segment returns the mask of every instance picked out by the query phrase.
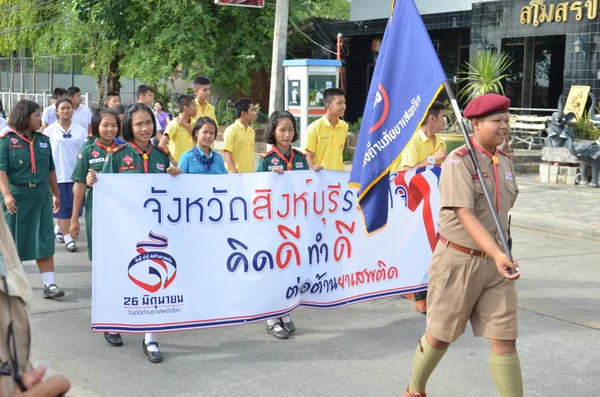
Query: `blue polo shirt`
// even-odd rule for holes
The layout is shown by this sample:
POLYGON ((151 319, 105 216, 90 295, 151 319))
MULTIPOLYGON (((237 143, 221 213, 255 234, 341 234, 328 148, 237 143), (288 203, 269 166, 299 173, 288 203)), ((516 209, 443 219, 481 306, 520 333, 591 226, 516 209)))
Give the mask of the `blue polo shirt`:
POLYGON ((222 157, 211 149, 208 158, 205 155, 198 147, 197 150, 192 149, 185 152, 181 155, 178 165, 182 172, 182 173, 193 174, 228 174, 222 157))

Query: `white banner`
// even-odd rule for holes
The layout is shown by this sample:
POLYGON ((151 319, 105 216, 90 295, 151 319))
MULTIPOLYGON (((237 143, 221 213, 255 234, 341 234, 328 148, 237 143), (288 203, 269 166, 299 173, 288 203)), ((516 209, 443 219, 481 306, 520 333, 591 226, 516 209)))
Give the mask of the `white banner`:
POLYGON ((438 212, 438 181, 440 168, 390 175, 390 213, 387 228, 372 237, 366 237, 362 218, 356 207, 356 190, 347 187, 349 173, 326 171, 317 173, 310 171, 289 172, 282 176, 270 172, 235 175, 144 175, 102 174, 94 188, 93 227, 93 274, 92 327, 93 331, 162 332, 241 324, 286 315, 299 306, 318 308, 333 308, 363 301, 424 290, 427 282, 427 271, 435 241, 438 212))

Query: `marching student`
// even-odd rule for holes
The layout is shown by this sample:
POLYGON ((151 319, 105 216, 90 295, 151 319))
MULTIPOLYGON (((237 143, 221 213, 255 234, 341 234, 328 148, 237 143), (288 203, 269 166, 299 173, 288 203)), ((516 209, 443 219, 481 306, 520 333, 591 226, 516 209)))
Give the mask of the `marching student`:
POLYGON ((164 133, 166 127, 170 120, 169 114, 165 111, 164 110, 164 106, 162 102, 158 101, 157 100, 154 104, 153 110, 156 117, 158 129, 158 132, 163 133, 164 133))
MULTIPOLYGON (((151 139, 157 132, 152 110, 143 104, 136 104, 129 108, 124 121, 122 135, 127 143, 116 148, 109 155, 102 169, 102 173, 127 173, 131 174, 168 173, 172 176, 180 174, 181 170, 175 166, 169 166, 169 154, 161 148, 153 145, 151 139)), ((163 361, 163 356, 156 341, 156 333, 146 333, 142 345, 143 351, 149 361, 153 363, 159 363, 163 361)), ((86 178, 87 184, 91 188, 97 181, 97 171, 90 169, 86 178)))
MULTIPOLYGON (((92 131, 94 142, 84 147, 77 157, 77 161, 71 177, 75 184, 74 191, 73 206, 70 227, 70 234, 74 240, 79 240, 80 226, 79 219, 87 190, 87 200, 85 200, 85 217, 88 248, 88 259, 92 261, 92 220, 93 198, 92 189, 87 187, 86 178, 89 170, 91 169, 97 172, 101 172, 108 155, 112 151, 117 148, 116 138, 121 134, 121 123, 118 115, 113 109, 103 108, 95 111, 92 118, 92 131)), ((117 333, 105 332, 104 335, 107 342, 113 346, 122 346, 123 342, 121 335, 117 333)))
POLYGON ((91 111, 89 107, 82 103, 82 99, 81 92, 79 88, 74 86, 75 87, 70 87, 67 91, 67 97, 72 101, 73 111, 72 121, 80 125, 89 133, 92 115, 91 111))
POLYGON ((11 130, 0 136, 0 189, 2 196, 1 205, 8 225, 12 233, 21 261, 36 260, 42 276, 44 286, 43 297, 47 299, 61 298, 66 293, 55 284, 54 263, 55 250, 52 213, 58 211, 60 207, 59 192, 50 141, 47 137, 36 131, 41 125, 40 105, 28 100, 21 100, 11 109, 9 125, 11 130))
POLYGON ((115 92, 108 92, 105 99, 104 103, 105 107, 115 109, 116 107, 121 105, 121 98, 119 93, 115 92))
POLYGON ((55 105, 56 101, 62 98, 67 96, 67 90, 63 88, 58 87, 54 89, 51 100, 51 104, 43 110, 42 119, 42 127, 40 131, 42 132, 51 124, 57 121, 56 109, 55 105))
MULTIPOLYGON (((299 135, 296 128, 296 121, 293 115, 286 111, 274 111, 270 117, 265 132, 265 142, 272 145, 272 150, 262 156, 257 165, 256 172, 273 172, 282 175, 287 171, 300 170, 310 170, 305 154, 298 150, 292 147, 292 143, 299 139, 299 135)), ((296 328, 289 315, 278 318, 268 319, 266 328, 268 333, 278 339, 287 339, 291 334, 295 332, 296 328)), ((316 171, 324 169, 321 165, 316 164, 312 167, 316 171)))
POLYGON ((181 95, 178 101, 180 112, 179 116, 169 122, 160 141, 159 146, 164 149, 169 151, 175 160, 179 161, 181 155, 185 152, 192 149, 195 145, 191 122, 191 118, 196 115, 197 109, 195 105, 193 96, 189 95, 181 95))
POLYGON ((209 117, 200 117, 193 126, 192 134, 196 142, 195 146, 190 150, 182 154, 179 161, 179 167, 183 173, 196 174, 227 174, 223 158, 217 153, 212 150, 211 147, 217 135, 217 127, 216 122, 209 117))
POLYGON ((510 131, 509 98, 495 94, 486 94, 473 99, 462 113, 473 125, 472 154, 479 165, 484 181, 478 178, 469 148, 465 145, 453 151, 444 162, 439 183, 440 191, 439 239, 429 267, 429 296, 426 331, 418 343, 413 362, 412 376, 403 397, 425 397, 428 380, 450 346, 464 333, 468 321, 475 336, 487 338, 490 345, 489 363, 493 381, 500 397, 523 397, 523 386, 520 362, 516 346, 518 331, 518 300, 516 282, 521 276, 518 264, 505 254, 501 243, 500 232, 506 233, 509 215, 518 195, 518 186, 514 177, 514 167, 510 155, 497 149, 510 131), (482 186, 487 185, 495 208, 488 207, 482 186), (494 222, 495 211, 505 230, 499 231, 494 222))
MULTIPOLYGON (((141 85, 137 87, 136 93, 137 103, 142 104, 150 108, 151 108, 154 102, 154 93, 153 88, 147 85, 141 85)), ((157 132, 156 136, 152 139, 153 143, 158 144, 162 137, 162 133, 158 133, 158 127, 159 123, 153 111, 152 116, 154 120, 155 125, 157 125, 157 132)))
POLYGON ((190 124, 194 124, 199 117, 209 117, 218 125, 214 106, 207 101, 210 99, 211 89, 211 82, 207 76, 198 76, 194 81, 195 102, 197 109, 197 113, 192 119, 190 124))
MULTIPOLYGON (((79 152, 86 142, 87 136, 87 131, 80 125, 72 121, 73 111, 72 101, 67 98, 61 98, 55 103, 57 110, 58 120, 52 124, 45 130, 45 134, 49 137, 52 149, 53 159, 54 157, 61 206, 58 212, 53 216, 56 218, 58 229, 55 227, 55 233, 57 240, 62 237, 69 252, 76 252, 77 248, 76 244, 69 233, 73 202, 73 189, 74 183, 71 178, 79 152), (63 231, 67 233, 62 236, 63 231)), ((82 216, 81 211, 78 216, 82 216)))
POLYGON ((235 102, 236 121, 225 130, 224 135, 224 145, 223 150, 227 169, 230 174, 254 172, 255 130, 248 125, 256 119, 256 115, 255 106, 250 98, 241 98, 235 102))
POLYGON ((338 88, 331 88, 324 91, 324 101, 326 110, 326 114, 321 118, 308 125, 307 132, 308 137, 305 150, 306 150, 308 162, 311 168, 316 164, 322 165, 326 170, 344 170, 343 159, 343 150, 348 134, 348 125, 345 121, 341 119, 345 113, 346 107, 345 90, 338 88))

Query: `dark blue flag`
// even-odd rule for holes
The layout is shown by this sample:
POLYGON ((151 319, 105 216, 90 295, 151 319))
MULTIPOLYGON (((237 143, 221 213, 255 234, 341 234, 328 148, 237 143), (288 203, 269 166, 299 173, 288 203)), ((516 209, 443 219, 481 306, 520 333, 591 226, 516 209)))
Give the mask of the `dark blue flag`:
POLYGON ((388 175, 393 164, 398 158, 420 127, 429 108, 443 87, 446 77, 417 8, 413 0, 394 0, 392 7, 392 15, 388 22, 373 76, 363 116, 363 123, 360 131, 349 183, 359 188, 358 206, 364 218, 367 233, 372 234, 386 226, 388 215, 388 175))

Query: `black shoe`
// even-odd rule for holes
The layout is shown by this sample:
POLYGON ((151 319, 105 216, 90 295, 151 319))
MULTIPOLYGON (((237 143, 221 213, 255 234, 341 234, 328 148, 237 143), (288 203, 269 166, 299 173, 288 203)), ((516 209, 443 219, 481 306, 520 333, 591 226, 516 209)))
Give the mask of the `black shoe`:
POLYGON ((284 319, 280 319, 280 323, 283 329, 289 333, 290 334, 294 333, 296 330, 295 324, 291 321, 291 317, 290 320, 290 322, 286 322, 282 320, 284 319))
POLYGON ((56 233, 58 234, 55 234, 56 241, 59 243, 63 243, 65 242, 64 237, 65 236, 61 233, 56 233))
POLYGON ((104 335, 105 340, 112 346, 117 347, 119 347, 123 345, 123 341, 121 336, 119 333, 115 334, 112 334, 105 332, 104 335))
POLYGON ((280 322, 276 322, 275 324, 271 325, 267 325, 267 333, 268 333, 278 339, 286 339, 289 337, 289 333, 283 328, 280 322))
POLYGON ((147 350, 147 346, 151 345, 155 345, 158 349, 158 343, 156 342, 150 342, 147 345, 143 339, 143 351, 149 361, 153 363, 161 363, 163 360, 163 356, 161 352, 160 351, 154 352, 149 351, 147 350))

